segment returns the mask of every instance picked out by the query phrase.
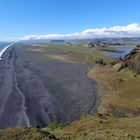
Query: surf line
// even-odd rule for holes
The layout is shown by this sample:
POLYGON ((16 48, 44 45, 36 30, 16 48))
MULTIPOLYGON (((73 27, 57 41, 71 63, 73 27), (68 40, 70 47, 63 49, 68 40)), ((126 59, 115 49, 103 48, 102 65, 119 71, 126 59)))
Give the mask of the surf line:
POLYGON ((5 51, 15 43, 10 43, 12 44, 8 45, 0 51, 0 60, 2 60, 2 56, 5 51))

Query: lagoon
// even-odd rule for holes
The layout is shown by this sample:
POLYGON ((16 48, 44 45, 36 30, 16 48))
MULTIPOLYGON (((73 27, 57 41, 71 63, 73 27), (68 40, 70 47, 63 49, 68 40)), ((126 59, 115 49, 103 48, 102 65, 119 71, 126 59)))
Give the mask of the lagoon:
POLYGON ((123 58, 134 49, 133 48, 132 46, 113 46, 114 49, 115 47, 116 52, 104 51, 103 53, 107 56, 108 56, 119 59, 119 58, 123 58), (121 52, 118 53, 117 51, 123 51, 120 53, 121 52))

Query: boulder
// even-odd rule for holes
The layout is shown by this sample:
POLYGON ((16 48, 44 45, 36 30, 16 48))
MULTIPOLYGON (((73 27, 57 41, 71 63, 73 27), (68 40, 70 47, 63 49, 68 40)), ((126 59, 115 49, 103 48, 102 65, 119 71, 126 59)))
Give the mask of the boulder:
POLYGON ((103 59, 101 58, 97 60, 96 59, 95 63, 103 65, 105 64, 103 59))

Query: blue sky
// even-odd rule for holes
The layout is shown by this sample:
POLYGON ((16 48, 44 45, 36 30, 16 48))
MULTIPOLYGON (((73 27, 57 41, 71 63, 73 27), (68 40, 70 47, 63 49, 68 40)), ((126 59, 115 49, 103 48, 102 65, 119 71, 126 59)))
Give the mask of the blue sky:
POLYGON ((17 37, 28 35, 37 34, 37 35, 42 34, 49 34, 53 33, 60 34, 69 34, 82 31, 86 29, 93 28, 109 27, 113 26, 122 25, 126 25, 134 23, 140 23, 140 17, 139 13, 140 0, 0 0, 0 40, 4 40, 17 37))

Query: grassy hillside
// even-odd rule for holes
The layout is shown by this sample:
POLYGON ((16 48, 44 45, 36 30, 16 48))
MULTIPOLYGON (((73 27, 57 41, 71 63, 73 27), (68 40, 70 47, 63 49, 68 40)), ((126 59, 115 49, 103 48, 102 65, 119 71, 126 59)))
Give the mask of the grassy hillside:
POLYGON ((140 114, 140 109, 139 111, 140 105, 140 85, 139 87, 140 80, 140 76, 136 76, 135 78, 135 74, 131 71, 129 69, 125 69, 120 72, 117 72, 115 68, 113 67, 108 66, 104 67, 99 66, 91 70, 88 74, 88 76, 98 81, 100 85, 100 91, 101 101, 100 106, 98 110, 102 113, 111 113, 119 117, 124 117, 128 116, 129 117, 136 116, 140 114))
POLYGON ((0 140, 60 140, 58 139, 53 135, 47 132, 45 132, 37 128, 22 128, 18 127, 20 128, 14 128, 4 129, 0 130, 0 140))
POLYGON ((97 66, 90 70, 88 74, 88 76, 92 79, 96 80, 99 82, 100 90, 100 104, 98 110, 100 114, 96 115, 87 115, 83 116, 80 120, 76 121, 69 125, 68 125, 62 129, 57 129, 53 131, 54 136, 55 135, 61 139, 84 140, 136 140, 140 139, 140 109, 139 111, 140 105, 140 85, 139 87, 140 80, 140 76, 136 76, 135 73, 127 68, 122 70, 118 73, 116 66, 110 67, 112 66, 106 65, 108 66, 103 66, 97 65, 97 66), (112 115, 107 115, 107 114, 111 114, 112 115))
POLYGON ((140 139, 140 119, 139 117, 133 118, 127 119, 129 118, 122 118, 118 119, 114 117, 108 115, 104 115, 99 114, 92 116, 93 115, 88 115, 84 116, 78 121, 76 121, 71 124, 67 126, 62 129, 56 129, 53 133, 58 137, 63 140, 136 140, 140 139))

